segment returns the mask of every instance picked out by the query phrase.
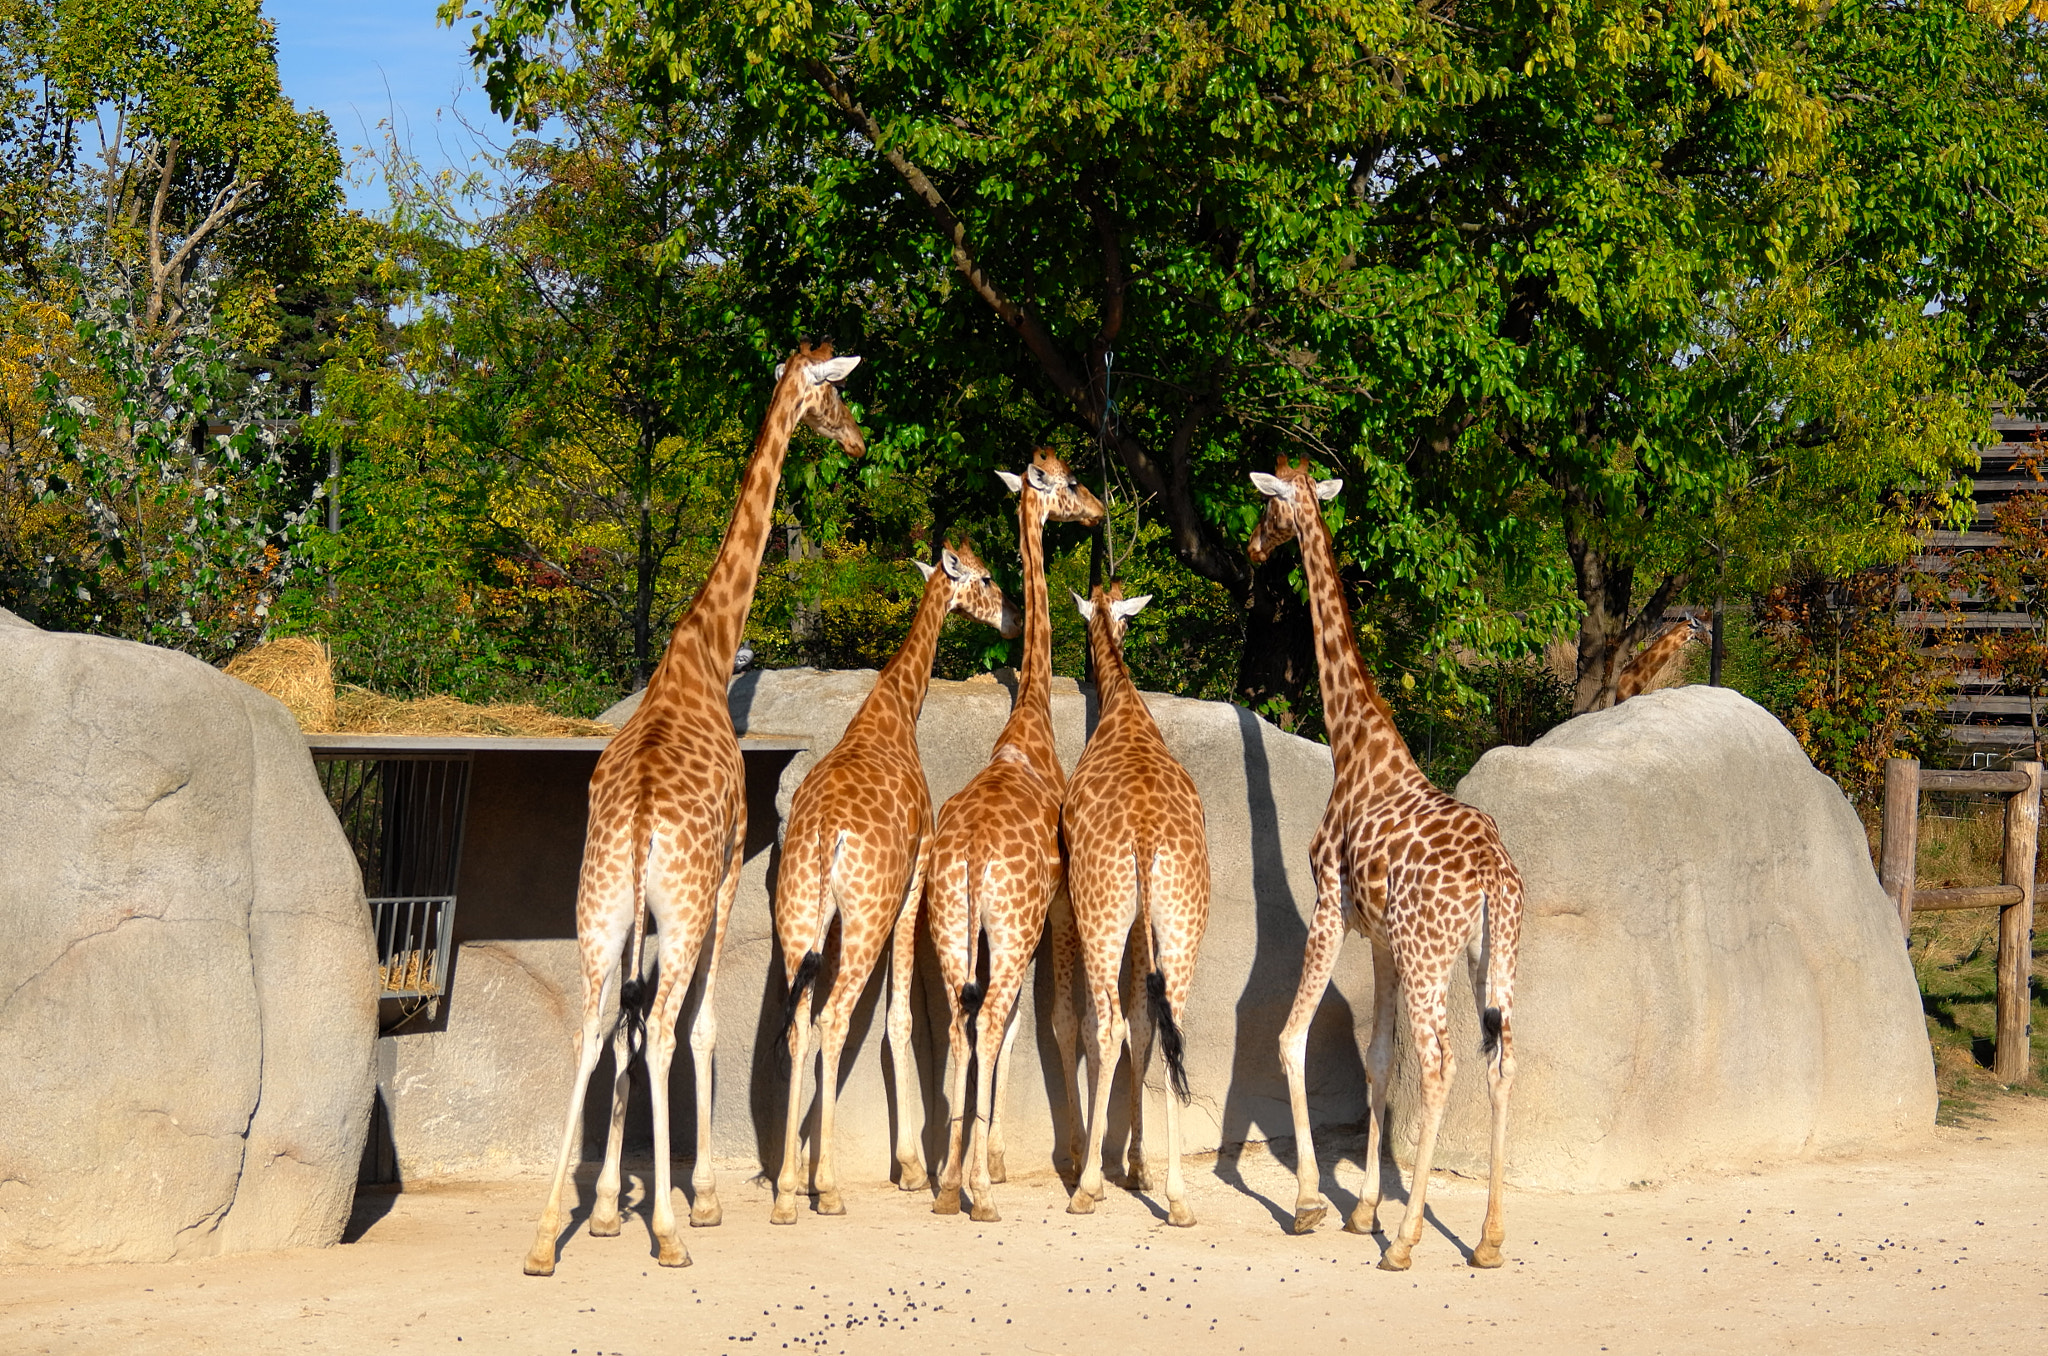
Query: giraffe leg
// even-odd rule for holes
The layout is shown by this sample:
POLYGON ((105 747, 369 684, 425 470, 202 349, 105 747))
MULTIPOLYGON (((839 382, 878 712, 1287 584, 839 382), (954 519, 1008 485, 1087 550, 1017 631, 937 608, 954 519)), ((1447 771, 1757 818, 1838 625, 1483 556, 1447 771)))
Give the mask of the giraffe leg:
POLYGON ((1058 1055, 1063 1146, 1076 1179, 1081 1173, 1085 1134, 1081 1114, 1080 1087, 1092 1085, 1092 1079, 1079 1084, 1079 1038, 1080 1016, 1074 973, 1079 944, 1070 901, 1064 887, 1056 892, 1049 908, 1048 924, 1052 938, 1050 949, 1053 972, 1052 1026, 1058 1055))
POLYGON ((743 816, 731 839, 709 939, 703 947, 702 978, 697 1008, 690 1029, 694 1093, 697 1114, 692 1169, 692 1206, 689 1224, 695 1228, 714 1227, 722 1221, 722 1211, 717 1193, 712 1160, 712 1119, 714 1090, 714 1055, 717 1033, 715 986, 730 911, 738 888, 745 829, 743 816))
POLYGON ((971 1163, 972 1219, 978 1222, 997 1222, 1001 1218, 993 1201, 991 1159, 992 1126, 1000 1059, 999 1047, 1005 1043, 1018 1000, 1018 979, 1006 973, 991 976, 990 988, 976 1021, 979 1025, 975 1117, 971 1163))
POLYGON ((790 1067, 783 1157, 777 1180, 775 1201, 771 1213, 771 1223, 787 1225, 795 1223, 798 1215, 797 1194, 802 1185, 801 1138, 802 1101, 801 1096, 805 1068, 808 1062, 811 1021, 810 994, 806 993, 797 1008, 788 1035, 790 1067))
POLYGON ((1119 1008, 1118 974, 1121 955, 1086 956, 1093 1021, 1092 1060, 1093 1092, 1089 1105, 1087 1138, 1078 1183, 1068 1206, 1069 1213, 1088 1214, 1106 1194, 1101 1158, 1108 1105, 1119 1052, 1128 1034, 1127 1022, 1119 1008))
POLYGON ((620 1234, 622 1225, 618 1202, 621 1188, 623 1136, 630 1091, 632 1017, 624 1010, 617 1015, 612 1044, 615 1070, 612 1090, 611 1111, 604 1162, 596 1183, 595 1199, 587 1227, 592 1237, 613 1237, 620 1234))
POLYGON ((653 1150, 655 1177, 651 1225, 657 1247, 657 1262, 664 1267, 686 1267, 692 1262, 677 1230, 672 1187, 673 1161, 669 1119, 669 1074, 676 1043, 676 1027, 685 994, 696 967, 696 949, 688 938, 671 941, 665 934, 662 938, 660 973, 647 1036, 648 1069, 653 1117, 653 1150))
POLYGON ((1498 1267, 1504 1262, 1499 1246, 1504 1239, 1503 1205, 1505 1144, 1509 1097, 1514 1075, 1512 1028, 1513 939, 1494 927, 1493 910, 1501 907, 1501 899, 1489 900, 1485 950, 1467 953, 1483 1033, 1492 1029, 1492 1048, 1485 1052, 1492 1115, 1488 1204, 1480 1243, 1474 1248, 1469 1264, 1482 1269, 1498 1267))
POLYGON ((1150 1192, 1155 1188, 1145 1154, 1145 1108, 1149 1071, 1156 1033, 1153 1017, 1144 986, 1154 964, 1146 929, 1142 923, 1134 932, 1131 945, 1134 1000, 1127 1008, 1127 1036, 1130 1058, 1130 1124, 1126 1161, 1126 1189, 1138 1192, 1150 1192))
POLYGON ((948 1154, 932 1209, 936 1215, 958 1215, 960 1208, 967 1079, 970 1057, 965 1014, 959 1004, 956 985, 948 997, 951 1014, 947 1073, 949 1110, 948 1154))
POLYGON ((1019 997, 1013 1004, 996 1067, 993 1100, 990 1106, 987 1170, 990 1182, 999 1184, 1006 1182, 1003 1127, 1005 1110, 1008 1104, 1008 1086, 1012 1069, 1011 1056, 1020 1027, 1019 1014, 1022 1006, 1021 979, 1019 997))
MULTIPOLYGON (((553 1183, 531 1247, 523 1263, 526 1275, 551 1276, 555 1268, 555 1249, 560 1230, 563 1189, 582 1138, 582 1115, 588 1085, 598 1062, 602 1045, 602 1010, 609 999, 616 971, 607 974, 585 965, 586 996, 583 1025, 579 1043, 579 1066, 572 1085, 565 1127, 553 1183)), ((610 955, 600 939, 599 948, 610 955)))
MULTIPOLYGON (((1183 1109, 1180 1099, 1169 1084, 1164 1097, 1167 1142, 1166 1179, 1165 1187, 1168 1206, 1168 1224, 1177 1227, 1191 1227, 1196 1221, 1186 1198, 1182 1159, 1181 1116, 1183 1109)), ((1174 1000, 1176 1022, 1185 1011, 1184 1001, 1174 1000)))
POLYGON ((1446 1037, 1445 973, 1427 977, 1403 975, 1422 1085, 1422 1120, 1407 1209, 1398 1235, 1378 1263, 1381 1270, 1408 1270, 1426 1218, 1426 1194, 1436 1140, 1456 1064, 1446 1037))
POLYGON ((819 1084, 818 1089, 819 1123, 815 1183, 818 1195, 816 1213, 835 1217, 845 1213, 844 1199, 837 1185, 835 1152, 836 1095, 841 1057, 853 1010, 872 975, 886 941, 887 933, 857 936, 849 918, 861 918, 863 910, 855 909, 842 913, 842 937, 839 970, 821 1016, 819 1084))
POLYGON ((1279 1039, 1280 1061, 1287 1080, 1297 1152, 1297 1205, 1291 1231, 1297 1234, 1309 1233, 1320 1224, 1328 1210, 1321 1193, 1318 1161, 1315 1149, 1306 1089, 1306 1050, 1310 1026, 1332 975, 1344 936, 1343 892, 1334 854, 1317 846, 1318 899, 1310 925, 1297 992, 1279 1039))
POLYGON ((1359 1200, 1345 1227, 1353 1234, 1379 1234, 1378 1212, 1383 1192, 1382 1146, 1388 1138, 1387 1114, 1393 1061, 1393 1043, 1396 1017, 1397 975, 1392 954, 1385 946, 1374 943, 1374 1001, 1373 1026, 1366 1061, 1368 1084, 1368 1143, 1359 1200))
POLYGON ((921 1157, 918 1141, 923 1123, 923 1099, 912 1047, 912 1008, 910 998, 915 965, 917 924, 923 898, 928 852, 921 852, 893 931, 889 999, 886 1025, 894 1072, 897 1121, 895 1156, 898 1166, 898 1187, 905 1192, 923 1191, 929 1188, 929 1177, 921 1157))

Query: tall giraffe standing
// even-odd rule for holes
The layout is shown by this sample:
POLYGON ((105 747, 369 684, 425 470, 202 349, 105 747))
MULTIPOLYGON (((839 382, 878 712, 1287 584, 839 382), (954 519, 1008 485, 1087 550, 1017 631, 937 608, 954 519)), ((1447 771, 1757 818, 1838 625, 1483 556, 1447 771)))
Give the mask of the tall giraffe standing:
POLYGON ((801 1093, 811 1024, 806 991, 820 968, 828 929, 836 913, 841 927, 837 970, 821 1016, 816 1182, 819 1214, 844 1214, 833 1154, 838 1066, 850 1016, 893 930, 892 974, 887 1023, 898 1097, 897 1159, 902 1190, 920 1190, 929 1180, 919 1160, 916 1070, 910 1046, 909 992, 914 963, 917 907, 933 836, 929 792, 917 745, 917 721, 929 684, 940 631, 949 612, 960 610, 1015 637, 1019 620, 980 560, 964 542, 946 546, 937 567, 922 565, 926 586, 908 637, 880 674, 837 745, 809 772, 796 792, 785 830, 774 917, 790 983, 788 1002, 790 1077, 784 1151, 771 1222, 794 1224, 800 1180, 801 1093))
POLYGON ((532 1276, 554 1272, 564 1184, 581 1139, 583 1103, 602 1048, 601 1022, 625 963, 625 983, 614 1025, 615 1080, 607 1149, 589 1225, 593 1236, 618 1234, 621 1150, 630 1071, 630 1015, 637 1014, 644 913, 653 912, 660 969, 645 1048, 653 1110, 655 1183, 652 1226, 661 1266, 687 1266, 691 1261, 676 1229, 672 1199, 667 1096, 676 1020, 701 956, 704 983, 690 1034, 698 1115, 691 1224, 705 1228, 720 1222, 710 1151, 716 969, 739 877, 746 826, 744 768, 726 700, 727 683, 752 599, 787 445, 799 422, 836 441, 853 456, 865 450, 862 434, 835 389, 860 361, 822 346, 800 348, 780 368, 718 556, 648 682, 641 704, 600 757, 590 784, 586 842, 578 886, 577 927, 585 996, 578 1062, 554 1181, 523 1269, 532 1276))
POLYGON ((1415 764, 1360 656, 1321 504, 1342 489, 1340 480, 1317 481, 1282 457, 1276 474, 1250 477, 1267 502, 1249 548, 1258 563, 1289 539, 1299 537, 1315 625, 1318 669, 1335 773, 1332 797, 1310 848, 1317 893, 1297 994, 1278 1045, 1287 1078, 1298 1153, 1295 1233, 1310 1232, 1325 1215, 1306 1097, 1305 1060, 1309 1026, 1331 975, 1348 926, 1370 938, 1375 962, 1374 1026, 1367 1058, 1369 1121, 1366 1183, 1346 1229, 1359 1233, 1379 1232, 1380 1154, 1393 1061, 1394 995, 1397 983, 1406 1003, 1421 1072, 1423 1119, 1408 1207, 1399 1233, 1379 1262, 1384 1270, 1406 1270, 1421 1232, 1434 1145, 1455 1067, 1447 1038, 1447 993, 1451 966, 1465 952, 1489 1061, 1492 1125, 1489 1199, 1481 1241, 1469 1258, 1475 1268, 1501 1266, 1503 1168, 1506 1118, 1513 1074, 1512 993, 1522 902, 1521 882, 1490 817, 1435 788, 1415 764))
POLYGON ((991 1183, 1003 1180, 1001 1125, 1018 997, 1054 896, 1065 882, 1058 817, 1067 782, 1055 748, 1050 699, 1051 629, 1042 536, 1046 521, 1101 522, 1103 507, 1050 449, 1039 449, 1022 476, 998 472, 1019 499, 1019 539, 1024 591, 1024 652, 1012 714, 997 739, 991 762, 941 808, 927 883, 927 924, 937 951, 950 1007, 950 1137, 933 1213, 956 1214, 960 1206, 966 1077, 971 1054, 977 1050, 976 1115, 967 1166, 975 1221, 998 1221, 991 1183), (986 936, 989 974, 985 986, 977 980, 977 952, 986 936))
POLYGON ((1168 1224, 1190 1226, 1195 1218, 1185 1199, 1180 1148, 1180 1109, 1188 1094, 1181 1030, 1193 969, 1209 911, 1210 877, 1203 808, 1193 780, 1169 751, 1124 664, 1121 644, 1126 624, 1150 599, 1148 595, 1125 600, 1117 583, 1085 600, 1075 597, 1086 622, 1100 701, 1098 721, 1070 782, 1060 818, 1068 853, 1068 890, 1090 997, 1094 1040, 1088 1054, 1093 1091, 1088 1114, 1088 1137, 1068 1213, 1088 1214, 1105 1194, 1101 1158, 1107 1109, 1119 1048, 1128 1037, 1132 1055, 1132 1112, 1128 1168, 1134 1187, 1145 1190, 1142 1108, 1155 1026, 1163 1048, 1170 1085, 1166 1099, 1168 1224), (1127 939, 1132 948, 1132 972, 1145 992, 1127 1023, 1119 992, 1119 975, 1127 939))
POLYGON ((1626 665, 1617 681, 1615 704, 1627 700, 1647 689, 1691 642, 1705 635, 1709 629, 1707 623, 1695 615, 1688 615, 1669 624, 1645 648, 1626 665))

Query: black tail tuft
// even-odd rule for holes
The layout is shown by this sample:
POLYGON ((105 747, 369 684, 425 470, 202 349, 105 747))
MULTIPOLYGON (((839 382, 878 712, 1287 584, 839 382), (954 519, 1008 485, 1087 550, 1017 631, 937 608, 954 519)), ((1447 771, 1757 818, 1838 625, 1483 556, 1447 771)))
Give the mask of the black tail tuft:
POLYGON ((1500 1009, 1496 1007, 1487 1007, 1482 1014, 1482 1053, 1489 1057, 1496 1053, 1500 1046, 1503 1024, 1503 1018, 1500 1009))
POLYGON ((985 988, 979 982, 964 984, 959 991, 959 1001, 967 1022, 967 1033, 970 1045, 970 1056, 977 1048, 978 1017, 985 997, 985 988))
POLYGON ((1184 1064, 1184 1042, 1167 997, 1164 974, 1154 969, 1146 978, 1146 989, 1151 1014, 1158 1033, 1171 1087, 1182 1103, 1186 1104, 1192 1099, 1184 1064))
POLYGON ((629 1024, 629 1049, 644 1048, 646 1018, 651 1009, 653 995, 651 987, 637 976, 623 982, 620 993, 620 1017, 629 1024))
POLYGON ((786 1004, 782 1029, 785 1036, 792 1030, 801 1005, 822 964, 822 954, 815 951, 807 951, 800 962, 795 976, 791 984, 786 1004))

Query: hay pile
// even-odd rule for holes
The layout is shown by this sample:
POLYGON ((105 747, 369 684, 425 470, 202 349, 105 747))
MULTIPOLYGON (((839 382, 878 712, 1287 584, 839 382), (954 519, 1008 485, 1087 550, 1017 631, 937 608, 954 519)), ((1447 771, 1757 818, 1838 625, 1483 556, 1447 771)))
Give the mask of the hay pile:
POLYGON ((331 657, 325 644, 313 638, 293 637, 262 644, 231 661, 224 671, 280 700, 307 733, 450 734, 540 737, 604 736, 616 733, 616 727, 602 722, 561 716, 530 704, 471 705, 443 695, 402 700, 355 686, 335 684, 331 657))

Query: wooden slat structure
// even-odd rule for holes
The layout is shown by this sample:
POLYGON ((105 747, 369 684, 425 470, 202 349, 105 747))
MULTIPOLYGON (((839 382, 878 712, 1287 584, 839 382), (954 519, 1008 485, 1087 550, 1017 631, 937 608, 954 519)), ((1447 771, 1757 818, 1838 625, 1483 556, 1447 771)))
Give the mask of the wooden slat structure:
POLYGON ((2043 764, 2029 760, 1999 771, 1921 769, 1916 759, 1896 758, 1886 761, 1879 879, 1898 910, 1902 931, 1908 940, 1914 911, 1996 908, 2000 911, 1996 977, 1996 1029, 1992 1073, 2007 1085, 2028 1078, 2031 1063, 2030 986, 2043 764), (1934 790, 2005 794, 2002 885, 1922 889, 1916 884, 1919 793, 1934 790))

